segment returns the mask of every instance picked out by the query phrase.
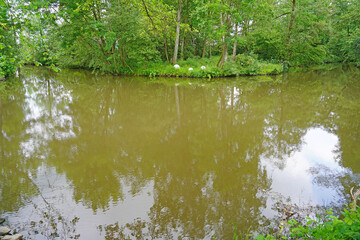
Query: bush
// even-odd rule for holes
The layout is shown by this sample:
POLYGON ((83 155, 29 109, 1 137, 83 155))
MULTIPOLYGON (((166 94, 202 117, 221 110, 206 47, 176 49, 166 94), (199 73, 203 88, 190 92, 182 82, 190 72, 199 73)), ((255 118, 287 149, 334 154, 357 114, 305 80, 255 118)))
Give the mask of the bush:
POLYGON ((262 72, 261 69, 261 65, 259 61, 257 59, 257 55, 252 54, 246 55, 248 54, 239 54, 238 56, 237 54, 235 61, 238 67, 239 73, 239 74, 244 75, 251 75, 266 74, 266 72, 262 72))
POLYGON ((357 210, 353 209, 344 209, 342 213, 342 219, 340 219, 334 215, 332 211, 328 211, 327 215, 323 217, 319 217, 315 220, 310 219, 308 218, 307 226, 303 226, 299 224, 294 220, 290 221, 289 223, 291 226, 291 237, 299 238, 322 239, 360 239, 360 211, 358 207, 357 210))
POLYGON ((333 62, 344 61, 351 61, 360 62, 360 31, 359 28, 356 32, 355 30, 349 37, 346 31, 341 32, 336 34, 332 36, 331 37, 327 46, 329 49, 330 55, 330 59, 328 60, 333 62))
POLYGON ((349 54, 350 59, 355 61, 360 62, 360 29, 359 29, 354 33, 353 33, 351 37, 350 49, 350 54, 349 54))
POLYGON ((239 68, 236 62, 230 61, 224 63, 223 70, 224 76, 236 76, 240 74, 239 68))
MULTIPOLYGON (((290 236, 280 236, 283 239, 288 239, 289 237, 295 239, 360 239, 360 209, 349 209, 345 208, 341 214, 340 218, 335 216, 334 215, 331 209, 323 216, 318 216, 315 220, 313 219, 307 218, 307 221, 305 225, 302 224, 293 219, 288 222, 288 224, 290 227, 290 236)), ((277 239, 279 236, 275 236, 274 233, 266 236, 262 235, 258 235, 255 239, 259 240, 270 239, 277 239)))
POLYGON ((236 62, 238 66, 246 68, 252 66, 256 61, 257 60, 253 57, 249 55, 243 54, 238 54, 235 59, 235 63, 236 62))
POLYGON ((0 77, 4 77, 11 76, 16 70, 18 65, 16 63, 16 59, 14 58, 9 57, 5 56, 0 56, 0 77))

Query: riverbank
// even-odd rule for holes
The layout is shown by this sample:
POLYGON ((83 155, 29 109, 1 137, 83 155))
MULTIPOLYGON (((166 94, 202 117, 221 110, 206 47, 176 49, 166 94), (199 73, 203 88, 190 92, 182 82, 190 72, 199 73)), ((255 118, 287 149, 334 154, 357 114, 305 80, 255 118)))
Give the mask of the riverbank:
POLYGON ((180 61, 174 65, 162 62, 158 63, 152 63, 142 69, 138 69, 133 72, 137 75, 168 77, 189 77, 202 78, 225 77, 245 76, 264 75, 275 75, 283 72, 283 65, 276 62, 270 62, 259 60, 256 55, 252 55, 238 54, 234 61, 230 60, 224 63, 223 67, 217 67, 219 56, 214 56, 210 58, 198 58, 188 59, 184 61, 180 61))
POLYGON ((285 221, 284 221, 282 226, 280 226, 280 232, 271 234, 265 236, 260 234, 255 237, 256 240, 275 239, 346 239, 360 239, 360 211, 358 207, 356 208, 345 207, 339 217, 334 215, 332 209, 329 209, 326 214, 317 215, 315 219, 308 217, 301 222, 297 220, 293 219, 290 220, 286 219, 286 224, 288 228, 285 233, 283 232, 285 221))
MULTIPOLYGON (((357 201, 360 195, 360 189, 353 191, 354 187, 350 189, 351 203, 336 211, 330 208, 299 208, 297 205, 291 206, 281 201, 278 202, 277 207, 282 213, 282 219, 279 223, 277 228, 270 234, 265 235, 259 234, 254 234, 256 240, 275 239, 356 239, 360 239, 360 209, 357 203, 357 201)), ((235 239, 239 239, 236 232, 234 233, 235 239)), ((247 237, 252 236, 248 234, 247 237)))
MULTIPOLYGON (((124 68, 119 69, 115 72, 98 69, 85 68, 77 65, 57 66, 44 66, 56 72, 60 71, 62 69, 83 69, 91 71, 95 73, 116 75, 123 76, 136 76, 153 77, 176 78, 180 77, 185 78, 212 78, 227 77, 250 76, 272 76, 281 74, 285 71, 290 73, 312 71, 325 71, 332 70, 341 66, 360 67, 360 63, 328 63, 306 66, 290 66, 275 60, 271 62, 262 60, 259 59, 257 55, 253 55, 239 54, 234 61, 230 60, 224 63, 222 67, 217 67, 219 56, 214 56, 210 58, 194 58, 181 61, 173 65, 167 62, 150 62, 141 67, 132 69, 128 68, 122 69, 124 68)), ((34 65, 36 64, 28 63, 30 65, 34 65)))
MULTIPOLYGON (((220 67, 217 66, 220 56, 213 56, 209 58, 205 58, 195 57, 184 60, 180 60, 175 64, 171 64, 167 62, 158 61, 152 62, 147 62, 143 65, 136 67, 125 66, 117 69, 108 70, 100 68, 94 69, 71 63, 63 66, 47 65, 43 65, 57 72, 62 68, 81 69, 91 70, 95 72, 107 73, 117 75, 129 75, 153 77, 179 77, 202 78, 228 77, 245 76, 270 75, 276 75, 282 73, 284 69, 283 64, 278 61, 274 60, 272 62, 261 60, 256 54, 238 54, 234 60, 228 60, 220 67)), ((33 62, 29 62, 28 65, 38 65, 33 62)))
POLYGON ((342 66, 360 67, 360 63, 353 62, 349 63, 325 63, 316 65, 304 66, 290 66, 275 60, 272 62, 260 60, 257 55, 252 55, 240 54, 236 56, 235 61, 230 60, 224 63, 223 67, 216 67, 219 56, 215 56, 210 58, 205 58, 189 59, 184 61, 180 61, 175 66, 168 63, 160 62, 162 63, 151 63, 145 68, 134 71, 134 75, 154 77, 178 77, 201 78, 232 77, 243 76, 261 76, 278 75, 284 73, 284 71, 292 73, 296 72, 317 71, 325 70, 326 71, 335 69, 342 66))

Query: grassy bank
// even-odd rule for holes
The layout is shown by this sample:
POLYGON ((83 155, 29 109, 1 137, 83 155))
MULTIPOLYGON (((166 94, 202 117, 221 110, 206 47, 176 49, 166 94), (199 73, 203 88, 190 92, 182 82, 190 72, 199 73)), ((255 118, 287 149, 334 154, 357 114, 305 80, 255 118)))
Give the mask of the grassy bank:
POLYGON ((188 59, 184 61, 180 61, 176 64, 180 67, 177 68, 168 63, 151 63, 143 68, 135 69, 135 75, 143 75, 153 77, 153 76, 176 77, 199 77, 203 78, 222 77, 248 75, 248 76, 259 75, 273 75, 282 73, 283 69, 283 65, 279 63, 274 63, 258 60, 256 55, 247 55, 241 54, 236 56, 235 62, 230 60, 224 63, 223 67, 217 67, 217 63, 219 59, 219 56, 214 56, 210 58, 198 58, 188 59))
POLYGON ((93 70, 93 72, 102 74, 104 73, 116 75, 159 77, 176 77, 199 78, 233 77, 240 76, 264 76, 277 75, 287 71, 291 73, 296 72, 311 71, 332 70, 342 65, 360 67, 360 63, 355 62, 347 63, 326 63, 314 65, 302 66, 296 66, 284 65, 284 63, 276 60, 268 61, 262 60, 257 54, 238 54, 235 59, 236 60, 229 59, 220 67, 217 66, 220 56, 213 56, 210 58, 204 58, 196 57, 187 59, 183 61, 179 61, 174 65, 167 62, 157 61, 149 61, 144 64, 134 62, 132 63, 133 67, 126 66, 114 68, 101 67, 96 68, 86 65, 73 63, 65 65, 60 65, 41 63, 28 62, 27 65, 42 65, 56 72, 64 68, 93 70))

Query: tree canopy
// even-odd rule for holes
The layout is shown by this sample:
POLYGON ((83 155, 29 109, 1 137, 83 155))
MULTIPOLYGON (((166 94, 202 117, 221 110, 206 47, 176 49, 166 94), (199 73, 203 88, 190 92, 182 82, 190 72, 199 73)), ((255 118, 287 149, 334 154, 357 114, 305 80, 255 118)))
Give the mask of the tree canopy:
POLYGON ((288 63, 292 66, 305 66, 330 62, 360 62, 360 2, 356 0, 184 0, 37 0, 0 0, 0 75, 7 76, 12 74, 20 64, 27 63, 42 65, 98 69, 102 71, 118 74, 125 73, 136 73, 154 63, 176 63, 183 60, 217 57, 216 66, 222 69, 227 62, 236 61, 236 56, 240 54, 271 63, 288 63))

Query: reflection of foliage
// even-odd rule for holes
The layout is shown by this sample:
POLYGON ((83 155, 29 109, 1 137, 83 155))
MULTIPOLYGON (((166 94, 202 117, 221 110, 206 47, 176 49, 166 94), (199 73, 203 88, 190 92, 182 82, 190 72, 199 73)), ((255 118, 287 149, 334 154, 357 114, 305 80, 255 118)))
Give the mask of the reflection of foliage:
POLYGON ((113 224, 102 226, 103 225, 98 226, 98 228, 101 232, 105 230, 105 239, 110 240, 133 239, 131 238, 140 239, 154 239, 152 238, 151 238, 149 232, 145 231, 147 223, 145 221, 138 219, 131 223, 126 224, 124 227, 119 226, 119 223, 117 222, 113 224))
POLYGON ((80 234, 76 234, 76 224, 80 219, 76 217, 71 220, 64 218, 58 210, 51 206, 44 207, 38 206, 34 203, 34 209, 40 213, 41 218, 38 222, 34 221, 31 221, 30 226, 24 226, 24 227, 30 236, 43 236, 49 239, 79 239, 80 234))
MULTIPOLYGON (((324 207, 309 205, 311 204, 301 203, 297 204, 292 202, 290 198, 285 198, 281 193, 270 191, 262 190, 258 193, 262 196, 260 197, 269 198, 274 203, 271 207, 277 214, 268 225, 261 226, 255 231, 258 233, 270 232, 271 229, 272 235, 278 237, 275 239, 282 238, 288 238, 290 235, 291 229, 288 224, 289 222, 294 221, 304 224, 307 222, 309 217, 313 218, 319 215, 324 215, 326 211, 324 207)), ((261 239, 260 235, 257 239, 261 239)))
POLYGON ((22 105, 24 101, 24 92, 22 88, 22 83, 16 80, 6 83, 4 90, 5 90, 0 97, 0 164, 1 168, 0 175, 0 213, 11 211, 16 211, 36 192, 31 182, 27 181, 27 176, 25 172, 30 165, 24 161, 21 154, 18 150, 20 143, 19 136, 22 136, 25 129, 22 125, 24 114, 22 111, 22 105))
POLYGON ((11 161, 0 161, 2 169, 0 185, 0 209, 2 214, 4 210, 5 211, 15 211, 27 202, 31 196, 35 194, 36 192, 33 186, 23 175, 16 171, 13 171, 13 169, 16 169, 16 166, 7 163, 14 163, 11 161))
POLYGON ((310 168, 309 171, 313 176, 314 177, 313 182, 320 186, 324 186, 322 187, 337 189, 337 186, 339 186, 339 182, 345 175, 349 174, 348 172, 336 170, 330 168, 326 166, 321 164, 317 164, 316 166, 310 168))
POLYGON ((344 74, 342 81, 346 84, 339 95, 338 103, 335 110, 337 118, 335 120, 336 124, 338 128, 335 133, 339 136, 340 141, 340 145, 339 150, 342 154, 342 162, 345 167, 351 168, 354 173, 360 173, 359 160, 360 162, 360 131, 357 130, 360 129, 360 106, 359 102, 360 96, 360 86, 359 81, 354 81, 360 77, 360 70, 356 70, 353 72, 346 73, 350 76, 344 74))
MULTIPOLYGON (((342 90, 348 76, 339 83, 325 74, 320 79, 321 73, 308 73, 299 77, 295 74, 283 79, 283 83, 277 82, 235 81, 231 82, 220 80, 203 87, 192 85, 174 87, 157 83, 143 84, 142 80, 127 78, 120 80, 112 76, 96 76, 83 71, 67 71, 54 75, 40 68, 23 70, 25 92, 19 92, 15 99, 2 102, 2 128, 6 136, 0 136, 3 166, 10 172, 19 167, 22 172, 29 173, 43 164, 56 167, 57 173, 63 173, 73 188, 75 202, 83 204, 95 212, 108 210, 112 202, 119 202, 127 195, 137 195, 150 181, 154 182, 154 203, 148 213, 149 219, 136 221, 124 226, 115 223, 101 227, 110 240, 124 237, 149 236, 153 238, 171 238, 177 235, 197 238, 214 237, 220 239, 232 237, 233 225, 242 233, 262 222, 269 223, 261 213, 267 198, 259 196, 259 189, 268 189, 272 183, 268 174, 259 164, 261 158, 275 159, 272 163, 280 169, 284 167, 289 156, 301 149, 304 135, 310 127, 320 127, 339 135, 343 165, 353 166, 350 156, 357 153, 346 146, 357 146, 357 115, 357 94, 348 88, 342 90), (130 192, 125 192, 123 184, 131 186, 130 192), (40 115, 33 117, 34 107, 40 115)), ((7 190, 5 185, 0 185, 1 195, 6 191, 15 191, 19 198, 12 198, 14 206, 4 206, 4 211, 15 210, 24 200, 23 196, 37 194, 29 182, 18 174, 9 174, 0 172, 13 188, 7 190)), ((48 222, 35 223, 39 228, 61 223, 56 214, 42 215, 48 222)), ((333 181, 328 186, 342 190, 340 181, 333 181)), ((326 183, 326 179, 317 174, 316 183, 326 183)), ((56 230, 43 233, 51 237, 56 230)), ((347 83, 354 86, 358 83, 347 83)))

